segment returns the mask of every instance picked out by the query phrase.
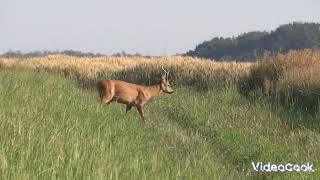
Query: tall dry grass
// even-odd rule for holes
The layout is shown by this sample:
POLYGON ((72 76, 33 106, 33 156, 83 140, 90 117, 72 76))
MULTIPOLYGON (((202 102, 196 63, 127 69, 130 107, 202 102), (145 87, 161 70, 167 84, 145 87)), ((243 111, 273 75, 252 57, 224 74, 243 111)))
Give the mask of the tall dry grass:
POLYGON ((266 94, 271 95, 287 105, 297 105, 309 110, 319 109, 318 108, 320 97, 320 51, 308 49, 307 50, 297 51, 291 51, 286 54, 280 54, 273 56, 269 56, 261 58, 258 63, 251 67, 248 75, 243 77, 239 82, 239 86, 240 92, 247 95, 251 92, 255 92, 260 89, 266 94))
POLYGON ((118 79, 141 84, 150 85, 158 82, 162 66, 170 71, 170 78, 174 86, 179 86, 183 85, 192 86, 201 90, 206 90, 214 88, 222 88, 237 85, 241 93, 247 95, 252 92, 256 94, 260 89, 267 94, 276 98, 288 105, 297 104, 307 109, 317 108, 319 103, 320 91, 320 51, 310 50, 292 51, 286 54, 280 54, 273 56, 267 56, 259 59, 258 63, 243 63, 227 62, 223 63, 197 58, 177 56, 145 58, 141 57, 97 57, 93 58, 83 57, 75 57, 63 55, 51 55, 46 57, 24 58, 0 58, 0 67, 9 68, 21 68, 34 69, 40 71, 51 71, 61 73, 76 78, 82 87, 91 87, 95 84, 97 80, 106 79, 118 79))
POLYGON ((58 72, 62 72, 66 75, 76 77, 83 86, 90 86, 99 79, 119 79, 137 83, 148 84, 157 83, 159 76, 162 72, 161 68, 162 66, 170 71, 170 77, 174 85, 192 85, 201 89, 205 89, 217 87, 224 87, 227 85, 233 84, 241 74, 246 73, 251 65, 250 63, 237 63, 233 62, 225 63, 220 63, 207 60, 189 57, 174 56, 168 57, 151 58, 133 57, 99 57, 95 58, 75 57, 63 55, 52 55, 45 57, 41 57, 21 59, 17 59, 13 58, 9 59, 5 58, 0 59, 0 67, 13 68, 24 68, 58 72))

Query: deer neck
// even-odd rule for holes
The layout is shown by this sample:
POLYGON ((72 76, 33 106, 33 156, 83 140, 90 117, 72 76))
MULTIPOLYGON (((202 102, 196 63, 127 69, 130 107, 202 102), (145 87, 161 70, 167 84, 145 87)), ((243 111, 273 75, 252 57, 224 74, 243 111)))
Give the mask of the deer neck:
POLYGON ((161 92, 162 91, 160 87, 160 84, 158 84, 156 85, 148 86, 148 89, 150 96, 158 96, 161 92))

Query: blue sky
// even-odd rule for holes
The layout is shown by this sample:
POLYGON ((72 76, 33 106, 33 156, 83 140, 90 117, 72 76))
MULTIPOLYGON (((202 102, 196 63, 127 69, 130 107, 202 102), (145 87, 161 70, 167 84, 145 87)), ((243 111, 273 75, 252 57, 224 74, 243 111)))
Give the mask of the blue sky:
POLYGON ((247 0, 237 1, 226 0, 222 1, 212 0, 156 0, 57 0, 0 0, 0 54, 9 50, 20 50, 24 52, 38 50, 60 50, 71 49, 89 52, 98 52, 106 54, 111 54, 122 51, 133 53, 138 52, 147 55, 169 55, 186 52, 205 40, 218 36, 226 37, 231 36, 236 36, 244 32, 262 30, 270 31, 280 25, 295 21, 302 22, 320 22, 320 0, 247 0))

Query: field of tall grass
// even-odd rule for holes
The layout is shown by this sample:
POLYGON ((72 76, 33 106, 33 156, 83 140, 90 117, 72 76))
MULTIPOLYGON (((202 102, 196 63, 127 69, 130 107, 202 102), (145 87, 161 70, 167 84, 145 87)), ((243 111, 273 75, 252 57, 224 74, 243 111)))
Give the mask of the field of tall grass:
POLYGON ((150 84, 157 83, 162 72, 162 67, 170 71, 170 78, 172 83, 180 86, 185 85, 190 85, 204 89, 222 87, 232 84, 241 76, 240 74, 246 73, 251 65, 251 63, 216 63, 208 60, 195 58, 178 56, 154 58, 130 57, 109 57, 83 58, 59 55, 55 56, 52 55, 47 57, 20 59, 22 58, 0 59, 0 67, 10 68, 29 69, 40 71, 46 71, 62 73, 68 76, 75 78, 84 87, 92 86, 98 79, 120 79, 137 83, 150 84))
POLYGON ((17 59, 0 59, 0 145, 0 179, 46 179, 50 178, 67 179, 213 179, 307 179, 319 179, 320 129, 319 97, 317 95, 320 86, 319 75, 320 52, 311 50, 289 52, 290 54, 265 57, 256 63, 220 63, 187 57, 136 58, 114 57, 84 58, 65 56, 52 56, 39 58, 17 59), (102 107, 98 102, 98 94, 91 86, 98 80, 108 78, 124 80, 148 85, 157 82, 162 66, 170 71, 175 93, 170 95, 164 94, 153 99, 145 108, 146 124, 142 123, 138 114, 134 109, 126 116, 124 106, 117 104, 102 107), (252 169, 251 162, 298 163, 312 162, 315 167, 315 173, 296 172, 274 173, 257 172, 252 169))
POLYGON ((319 107, 320 95, 320 50, 305 50, 303 51, 291 51, 286 54, 280 54, 273 56, 265 57, 259 60, 261 61, 253 66, 252 66, 248 74, 242 77, 238 84, 241 93, 246 95, 251 92, 256 92, 260 90, 264 91, 263 93, 273 97, 274 100, 288 106, 294 106, 309 112, 317 112, 319 107))

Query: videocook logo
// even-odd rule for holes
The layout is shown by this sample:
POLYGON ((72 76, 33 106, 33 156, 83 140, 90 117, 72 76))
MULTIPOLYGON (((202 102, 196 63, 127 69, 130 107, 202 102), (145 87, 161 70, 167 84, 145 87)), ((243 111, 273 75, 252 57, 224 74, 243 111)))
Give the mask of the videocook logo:
POLYGON ((314 172, 314 165, 308 162, 304 164, 294 164, 290 163, 282 164, 274 164, 269 162, 265 164, 263 162, 259 162, 257 163, 251 162, 252 166, 255 171, 264 172, 314 172))

